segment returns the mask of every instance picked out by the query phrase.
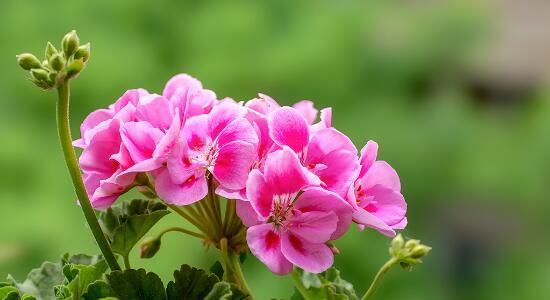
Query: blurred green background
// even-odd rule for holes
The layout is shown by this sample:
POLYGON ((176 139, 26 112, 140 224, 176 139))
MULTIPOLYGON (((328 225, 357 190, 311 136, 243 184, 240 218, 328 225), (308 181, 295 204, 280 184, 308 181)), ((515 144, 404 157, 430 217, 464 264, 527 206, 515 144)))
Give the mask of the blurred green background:
MULTIPOLYGON (((90 111, 110 104, 127 89, 141 87, 158 93, 172 75, 182 72, 192 74, 221 97, 248 100, 261 91, 288 105, 302 99, 314 99, 318 107, 333 106, 335 127, 350 135, 359 148, 369 139, 377 140, 381 147, 380 156, 398 169, 409 208, 409 225, 404 233, 433 246, 433 253, 412 273, 393 269, 375 298, 385 299, 547 299, 550 294, 550 218, 550 84, 550 3, 534 0, 436 1, 432 0, 306 1, 76 1, 4 0, 0 2, 0 192, 0 279, 10 273, 19 279, 44 260, 56 260, 63 252, 97 252, 76 202, 57 142, 54 121, 55 93, 44 93, 30 84, 15 62, 15 54, 26 51, 41 54, 47 40, 55 42, 71 29, 77 29, 82 41, 92 41, 92 57, 87 69, 73 85, 72 122, 75 136, 79 124, 90 111)), ((337 245, 343 253, 335 259, 344 276, 362 293, 387 255, 388 239, 373 231, 358 232, 354 227, 337 245)), ((208 268, 217 256, 213 249, 205 253, 199 241, 174 233, 165 237, 160 254, 150 260, 141 260, 135 252, 132 258, 133 264, 154 270, 167 282, 173 270, 183 263, 208 268)), ((243 268, 258 299, 291 296, 291 278, 274 276, 251 255, 243 268)), ((155 231, 182 220, 171 215, 156 226, 155 231)))

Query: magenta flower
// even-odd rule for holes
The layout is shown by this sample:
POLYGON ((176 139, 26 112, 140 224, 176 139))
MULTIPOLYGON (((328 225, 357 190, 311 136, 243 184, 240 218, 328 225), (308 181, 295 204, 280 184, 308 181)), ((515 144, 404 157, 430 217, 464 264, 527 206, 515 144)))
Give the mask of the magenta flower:
POLYGON ((269 130, 271 138, 279 147, 288 146, 297 153, 300 158, 301 163, 306 167, 322 181, 322 186, 328 190, 332 191, 343 197, 347 194, 349 187, 354 182, 354 176, 358 167, 357 154, 357 150, 349 138, 332 127, 328 128, 319 128, 315 131, 311 132, 306 120, 296 109, 288 107, 283 107, 273 111, 269 115, 269 130))
POLYGON ((369 141, 361 151, 361 168, 357 179, 348 194, 348 198, 356 210, 353 215, 354 221, 362 225, 373 228, 386 235, 392 237, 396 235, 395 230, 406 228, 407 222, 406 213, 407 205, 403 196, 400 192, 400 181, 397 173, 389 164, 384 161, 376 161, 378 148, 377 142, 369 141))
POLYGON ((214 107, 208 115, 200 115, 188 118, 182 132, 181 137, 174 150, 169 156, 166 167, 157 175, 155 187, 160 197, 170 203, 181 205, 187 205, 200 200, 206 196, 208 187, 205 177, 207 170, 212 174, 221 187, 232 190, 239 190, 244 188, 250 168, 255 158, 258 139, 253 127, 244 117, 246 110, 241 106, 227 101, 214 107))
POLYGON ((250 226, 247 231, 247 241, 251 252, 263 262, 273 273, 284 274, 291 272, 293 264, 309 272, 320 273, 329 268, 333 262, 333 253, 325 243, 342 235, 347 229, 351 221, 352 208, 348 203, 336 194, 316 186, 319 182, 315 176, 310 176, 309 171, 301 165, 299 158, 289 147, 284 146, 283 149, 269 154, 266 160, 263 172, 256 169, 251 172, 247 182, 247 196, 254 211, 242 206, 238 209, 239 216, 246 225, 250 226))

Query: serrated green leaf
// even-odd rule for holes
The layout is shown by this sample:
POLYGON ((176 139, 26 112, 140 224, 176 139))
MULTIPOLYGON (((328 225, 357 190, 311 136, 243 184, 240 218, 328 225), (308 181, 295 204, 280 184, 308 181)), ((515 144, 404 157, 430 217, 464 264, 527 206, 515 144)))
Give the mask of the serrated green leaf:
POLYGON ((167 295, 169 300, 187 300, 202 299, 208 295, 214 286, 219 280, 217 276, 200 269, 194 268, 187 265, 182 265, 179 270, 174 271, 174 277, 175 281, 169 281, 167 288, 167 295))
POLYGON ((102 299, 113 298, 115 297, 115 293, 107 282, 98 280, 88 286, 88 288, 86 292, 83 296, 83 300, 97 300, 102 299))
POLYGON ((144 269, 135 270, 129 269, 124 271, 115 271, 107 275, 107 281, 111 288, 116 298, 123 300, 166 300, 167 298, 163 283, 156 273, 149 272, 148 274, 144 269))
POLYGON ((131 201, 125 201, 120 205, 111 207, 107 211, 100 213, 99 219, 103 229, 108 236, 111 243, 111 247, 113 251, 127 257, 131 250, 148 231, 163 217, 170 213, 166 206, 159 202, 151 200, 146 200, 136 199, 131 201))
POLYGON ((54 286, 62 284, 64 277, 61 263, 44 262, 41 267, 31 270, 25 280, 21 283, 16 281, 12 276, 8 275, 8 280, 19 290, 20 294, 27 294, 35 296, 37 300, 50 300, 55 299, 54 286))

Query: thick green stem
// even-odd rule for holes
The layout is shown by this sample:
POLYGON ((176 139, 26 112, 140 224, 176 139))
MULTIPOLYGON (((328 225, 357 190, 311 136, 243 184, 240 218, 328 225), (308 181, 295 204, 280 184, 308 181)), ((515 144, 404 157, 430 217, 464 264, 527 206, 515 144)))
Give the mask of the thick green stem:
POLYGON ((222 262, 224 270, 223 280, 228 282, 236 284, 240 289, 243 292, 249 296, 247 299, 253 300, 253 297, 250 291, 250 289, 245 279, 241 268, 238 254, 233 252, 228 246, 228 242, 226 238, 222 238, 220 241, 220 249, 222 258, 222 262))
POLYGON ((66 81, 58 87, 57 118, 57 123, 58 133, 66 164, 72 180, 75 191, 86 220, 101 251, 105 259, 111 270, 120 270, 120 267, 101 228, 91 204, 84 186, 75 151, 72 145, 72 140, 69 121, 69 82, 66 81))
POLYGON ((398 261, 396 258, 393 257, 387 261, 379 270, 372 282, 369 288, 362 298, 361 299, 361 300, 365 300, 370 299, 370 298, 375 292, 381 283, 381 281, 385 273, 395 265, 398 261))

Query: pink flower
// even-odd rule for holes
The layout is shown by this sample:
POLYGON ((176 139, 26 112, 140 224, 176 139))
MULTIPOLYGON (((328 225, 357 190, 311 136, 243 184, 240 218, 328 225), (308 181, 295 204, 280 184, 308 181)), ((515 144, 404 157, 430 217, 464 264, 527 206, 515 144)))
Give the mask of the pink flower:
POLYGON ((120 130, 121 122, 117 119, 112 119, 101 123, 95 129, 95 134, 90 137, 89 144, 84 150, 79 160, 80 165, 84 173, 83 179, 92 204, 94 208, 103 209, 109 207, 126 189, 134 181, 134 175, 130 174, 127 176, 119 176, 124 170, 131 166, 131 159, 127 151, 121 145, 120 130))
POLYGON ((328 128, 319 128, 315 131, 311 132, 306 120, 296 109, 288 107, 283 107, 272 111, 269 115, 269 132, 272 139, 279 147, 288 146, 297 153, 300 158, 301 163, 306 167, 314 174, 319 177, 326 189, 334 192, 343 197, 347 194, 349 187, 354 182, 354 176, 358 167, 357 154, 357 150, 349 138, 332 127, 328 128))
POLYGON ((395 230, 404 229, 407 224, 407 220, 406 215, 407 205, 404 198, 400 192, 400 180, 395 170, 388 164, 384 161, 376 161, 378 147, 377 143, 373 141, 369 141, 361 151, 361 167, 358 178, 350 189, 348 197, 355 209, 353 216, 354 221, 360 224, 373 228, 386 235, 392 237, 396 235, 395 230))
POLYGON ((351 221, 352 207, 344 200, 336 194, 315 186, 320 182, 313 176, 309 175, 307 169, 302 166, 298 157, 289 147, 284 145, 283 149, 269 154, 266 160, 263 172, 256 169, 250 173, 247 183, 247 197, 250 201, 251 206, 240 205, 237 212, 245 225, 250 226, 247 231, 247 241, 251 252, 263 262, 273 272, 279 274, 286 274, 292 271, 293 264, 307 271, 317 273, 323 272, 333 264, 333 254, 326 242, 339 237, 346 231, 351 221))
POLYGON ((180 113, 190 117, 209 113, 216 102, 216 94, 212 91, 203 88, 200 81, 187 74, 178 74, 171 78, 167 83, 163 91, 163 96, 171 101, 175 107, 179 108, 180 113))
POLYGON ((156 178, 155 188, 160 197, 170 203, 181 205, 187 205, 200 200, 206 196, 208 188, 205 176, 207 170, 212 174, 221 187, 232 190, 239 190, 244 188, 250 168, 255 158, 258 138, 252 126, 244 117, 246 110, 241 106, 228 101, 216 106, 208 115, 200 115, 192 117, 187 120, 175 149, 169 156, 166 167, 160 172, 156 178))

